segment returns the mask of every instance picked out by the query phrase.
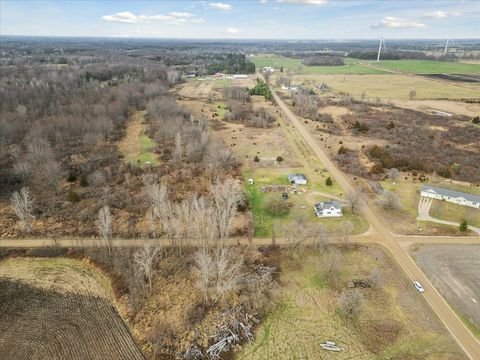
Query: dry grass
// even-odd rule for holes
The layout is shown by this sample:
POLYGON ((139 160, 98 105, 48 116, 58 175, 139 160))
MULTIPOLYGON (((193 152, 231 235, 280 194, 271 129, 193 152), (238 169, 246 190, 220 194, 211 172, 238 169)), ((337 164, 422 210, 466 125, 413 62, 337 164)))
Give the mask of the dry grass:
POLYGON ((281 278, 282 286, 280 292, 276 298, 276 310, 267 317, 257 331, 257 337, 252 344, 245 346, 237 359, 370 359, 384 358, 397 359, 462 359, 462 356, 437 319, 433 316, 406 279, 398 276, 399 271, 381 249, 374 247, 364 247, 359 250, 342 252, 343 264, 338 287, 334 289, 323 279, 321 271, 325 255, 313 253, 307 250, 293 254, 283 254, 280 261, 282 272, 281 278), (337 299, 339 294, 351 279, 365 277, 374 267, 380 267, 384 274, 385 286, 383 290, 363 289, 366 302, 357 320, 345 320, 337 311, 337 299), (322 350, 319 345, 326 340, 334 341, 345 350, 340 353, 333 353, 322 350))
POLYGON ((123 155, 126 162, 136 165, 144 166, 148 162, 152 165, 158 165, 158 156, 153 152, 156 146, 155 142, 146 135, 147 125, 144 120, 146 113, 145 111, 136 111, 130 115, 129 121, 127 125, 126 133, 123 139, 118 144, 118 150, 123 155))

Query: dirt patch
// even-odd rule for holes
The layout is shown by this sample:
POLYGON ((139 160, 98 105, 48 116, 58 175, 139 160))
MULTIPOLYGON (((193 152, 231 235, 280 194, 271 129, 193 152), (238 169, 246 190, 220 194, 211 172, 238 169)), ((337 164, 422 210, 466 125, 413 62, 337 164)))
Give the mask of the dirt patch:
POLYGON ((1 357, 5 359, 83 359, 140 359, 144 358, 132 336, 113 305, 106 280, 95 270, 78 261, 62 259, 11 259, 0 262, 0 349, 1 357))
POLYGON ((480 284, 480 245, 425 245, 416 250, 414 253, 415 260, 430 279, 434 285, 447 300, 455 308, 462 314, 466 315, 468 319, 480 330, 480 287, 477 285, 480 284))

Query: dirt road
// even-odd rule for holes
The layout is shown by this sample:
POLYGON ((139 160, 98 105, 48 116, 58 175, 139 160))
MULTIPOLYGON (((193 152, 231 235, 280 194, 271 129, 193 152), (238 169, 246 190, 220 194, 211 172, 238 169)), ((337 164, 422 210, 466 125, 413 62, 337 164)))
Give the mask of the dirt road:
MULTIPOLYGON (((423 273, 403 247, 399 243, 368 204, 362 198, 360 206, 361 211, 370 224, 373 231, 372 240, 379 242, 388 249, 410 280, 416 280, 421 282, 425 289, 425 293, 418 296, 424 296, 425 299, 444 324, 452 336, 471 359, 480 359, 480 343, 469 330, 423 273)), ((276 93, 272 91, 273 96, 278 105, 283 112, 287 119, 291 121, 305 141, 310 146, 312 150, 332 176, 346 192, 353 191, 353 187, 346 175, 338 169, 322 150, 309 132, 276 93)))

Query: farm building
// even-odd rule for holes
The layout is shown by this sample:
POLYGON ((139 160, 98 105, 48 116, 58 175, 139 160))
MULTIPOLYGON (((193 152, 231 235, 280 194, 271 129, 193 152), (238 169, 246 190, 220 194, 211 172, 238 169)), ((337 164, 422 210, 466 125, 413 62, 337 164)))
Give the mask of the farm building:
POLYGON ((307 183, 307 179, 305 175, 296 173, 298 174, 288 174, 288 179, 291 184, 302 185, 306 185, 307 183))
POLYGON ((316 216, 321 217, 342 217, 343 215, 341 205, 341 203, 337 201, 323 201, 325 202, 316 203, 314 206, 316 216))
POLYGON ((248 75, 244 74, 233 74, 232 78, 235 79, 247 79, 248 77, 248 75))
POLYGON ((263 68, 263 72, 270 72, 270 73, 275 71, 275 69, 273 67, 267 66, 263 68))
POLYGON ((424 185, 421 189, 421 196, 451 202, 457 204, 476 208, 480 208, 480 195, 477 195, 461 192, 440 188, 429 185, 424 185))

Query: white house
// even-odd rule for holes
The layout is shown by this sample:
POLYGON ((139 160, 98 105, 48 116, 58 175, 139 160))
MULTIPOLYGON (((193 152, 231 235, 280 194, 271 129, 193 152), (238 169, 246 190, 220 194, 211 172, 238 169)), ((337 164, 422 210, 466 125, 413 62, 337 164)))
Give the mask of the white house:
POLYGON ((321 217, 342 217, 343 215, 341 205, 341 203, 337 201, 323 201, 325 202, 316 203, 314 206, 316 216, 321 217))
POLYGON ((300 185, 306 185, 307 183, 307 179, 305 175, 301 174, 288 174, 288 179, 291 184, 300 185))
POLYGON ((263 68, 263 72, 270 72, 270 73, 275 71, 275 69, 273 67, 267 66, 263 68))
POLYGON ((421 196, 446 201, 465 206, 476 208, 480 208, 480 195, 477 195, 461 192, 440 188, 434 187, 430 185, 424 185, 421 189, 421 196))

